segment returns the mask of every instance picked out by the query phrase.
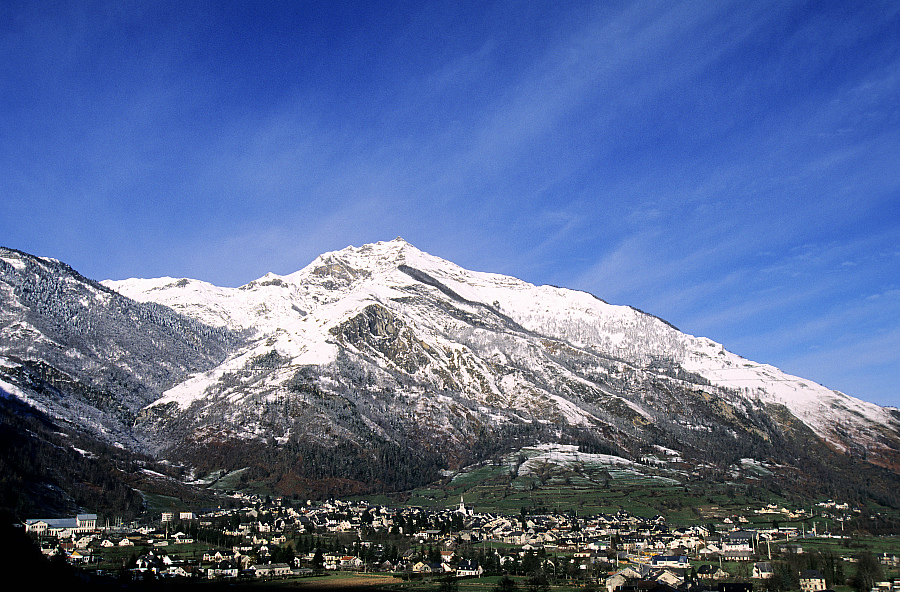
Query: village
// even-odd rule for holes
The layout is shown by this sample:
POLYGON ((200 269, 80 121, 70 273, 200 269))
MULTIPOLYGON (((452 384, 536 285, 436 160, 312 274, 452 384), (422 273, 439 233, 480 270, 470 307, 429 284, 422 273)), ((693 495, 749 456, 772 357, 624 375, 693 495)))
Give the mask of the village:
MULTIPOLYGON (((654 588, 666 590, 820 590, 844 587, 862 572, 859 556, 840 533, 818 532, 815 520, 810 531, 807 510, 789 510, 774 504, 714 523, 674 527, 663 516, 639 517, 624 511, 589 516, 522 510, 519 516, 477 512, 461 499, 457 507, 442 509, 372 505, 364 501, 331 500, 320 502, 238 496, 238 508, 161 512, 148 524, 111 524, 90 513, 66 519, 28 519, 23 526, 47 556, 59 556, 94 577, 137 579, 188 578, 243 580, 305 578, 342 572, 391 574, 402 580, 427 582, 445 579, 475 579, 505 574, 533 578, 536 573, 548 585, 575 585, 612 592, 654 588), (822 551, 823 540, 842 552, 822 551)), ((884 552, 867 554, 877 562, 865 591, 892 592, 900 589, 897 554, 884 552)), ((839 524, 855 511, 845 504, 819 503, 819 515, 839 524)))

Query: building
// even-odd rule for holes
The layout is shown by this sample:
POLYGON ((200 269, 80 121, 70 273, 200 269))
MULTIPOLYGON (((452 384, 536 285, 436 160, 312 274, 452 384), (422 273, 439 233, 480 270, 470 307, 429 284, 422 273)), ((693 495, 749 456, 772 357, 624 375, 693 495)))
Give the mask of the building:
POLYGON ((92 532, 97 529, 97 514, 79 514, 74 518, 70 518, 54 519, 50 518, 40 519, 29 519, 25 521, 26 532, 34 533, 40 536, 48 535, 51 536, 68 536, 92 532))
POLYGON ((477 577, 483 575, 483 568, 479 565, 477 561, 471 560, 473 561, 460 561, 457 566, 456 571, 457 576, 462 577, 477 577))
POLYGON ((650 564, 654 567, 667 567, 683 569, 689 568, 690 564, 687 556, 681 555, 675 555, 671 556, 665 555, 655 555, 650 559, 650 564))
POLYGON ((803 592, 813 592, 827 589, 824 577, 818 570, 805 570, 800 575, 799 581, 801 590, 803 592))
POLYGON ((739 530, 726 534, 722 539, 722 546, 723 554, 727 555, 731 552, 741 552, 745 551, 749 553, 753 552, 753 543, 757 533, 750 531, 743 531, 739 530))
POLYGON ((699 567, 697 571, 697 577, 702 580, 719 580, 727 578, 731 575, 730 574, 717 565, 707 564, 699 567))
POLYGON ((288 564, 282 563, 274 563, 270 564, 253 565, 251 568, 256 577, 284 577, 292 575, 292 569, 288 564))
POLYGON ((774 572, 772 564, 769 562, 756 562, 754 565, 752 578, 757 579, 768 579, 774 577, 774 572))

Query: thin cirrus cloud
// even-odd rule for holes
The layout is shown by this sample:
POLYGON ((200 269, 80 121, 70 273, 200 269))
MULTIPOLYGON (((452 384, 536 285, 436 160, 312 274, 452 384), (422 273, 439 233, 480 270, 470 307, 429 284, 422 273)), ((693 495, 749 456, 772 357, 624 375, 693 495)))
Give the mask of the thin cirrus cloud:
POLYGON ((92 278, 180 275, 236 286, 271 272, 291 273, 324 251, 402 236, 420 248, 467 267, 590 291, 610 302, 633 305, 690 332, 722 341, 729 349, 877 402, 900 402, 886 374, 892 358, 876 352, 896 334, 898 258, 900 127, 900 6, 892 2, 618 2, 522 3, 501 0, 473 4, 384 2, 365 5, 260 2, 232 5, 83 3, 61 7, 39 2, 0 6, 0 47, 9 58, 0 67, 0 227, 7 245, 64 260, 92 278), (838 373, 835 358, 853 359, 838 373))

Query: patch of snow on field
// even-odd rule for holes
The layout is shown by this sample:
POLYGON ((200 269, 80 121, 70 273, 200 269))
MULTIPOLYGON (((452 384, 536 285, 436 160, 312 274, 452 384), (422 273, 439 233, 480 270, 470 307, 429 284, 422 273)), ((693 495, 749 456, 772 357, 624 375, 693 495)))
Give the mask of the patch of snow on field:
POLYGON ((635 466, 634 462, 619 456, 584 453, 579 451, 577 445, 547 444, 542 444, 524 449, 522 451, 528 458, 519 469, 526 474, 533 472, 534 467, 542 463, 549 463, 569 467, 580 465, 605 466, 635 466))

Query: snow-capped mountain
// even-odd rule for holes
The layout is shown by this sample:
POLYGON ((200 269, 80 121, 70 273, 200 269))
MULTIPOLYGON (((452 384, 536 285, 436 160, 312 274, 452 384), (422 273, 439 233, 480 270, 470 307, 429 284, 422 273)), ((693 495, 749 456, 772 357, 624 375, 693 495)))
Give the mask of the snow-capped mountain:
POLYGON ((138 303, 82 276, 63 263, 52 259, 38 257, 0 247, 0 391, 13 395, 54 418, 76 424, 107 439, 129 447, 144 448, 145 442, 134 434, 133 425, 135 417, 143 407, 157 399, 160 393, 192 373, 210 368, 221 362, 240 337, 228 329, 208 326, 154 303, 138 303))
POLYGON ((629 307, 610 305, 587 293, 548 286, 535 286, 511 277, 468 271, 397 240, 323 254, 302 270, 286 276, 267 275, 240 288, 220 288, 192 280, 128 280, 103 284, 135 300, 163 304, 208 324, 255 331, 253 341, 216 368, 194 376, 166 391, 146 412, 168 427, 172 415, 191 417, 192 438, 209 439, 215 425, 225 425, 236 438, 308 436, 322 441, 361 438, 366 434, 335 427, 329 435, 314 432, 334 419, 318 417, 317 396, 335 397, 357 412, 367 428, 390 440, 428 418, 443 445, 465 446, 475 425, 498 426, 533 421, 616 432, 623 445, 640 426, 673 424, 666 429, 694 433, 714 416, 752 425, 752 415, 774 407, 782 408, 835 449, 846 452, 868 448, 874 459, 888 442, 897 442, 897 418, 888 410, 742 358, 707 339, 686 335, 662 320, 629 307), (276 420, 260 421, 275 403, 298 405, 319 418, 309 427, 276 420), (318 395, 297 390, 299 383, 315 389, 318 395))
MULTIPOLYGON (((725 472, 749 458, 777 467, 823 474, 839 463, 853 462, 900 471, 900 418, 897 413, 742 358, 708 339, 684 334, 661 319, 626 306, 614 306, 584 292, 531 284, 507 276, 469 271, 396 240, 325 253, 301 270, 285 276, 270 274, 239 288, 224 288, 191 279, 135 279, 95 284, 62 267, 55 272, 78 288, 70 293, 51 291, 69 307, 53 318, 79 319, 92 314, 106 318, 107 309, 169 311, 163 326, 177 327, 168 341, 136 336, 149 331, 144 325, 115 325, 114 334, 140 340, 139 349, 155 347, 153 355, 131 355, 132 342, 97 337, 93 357, 121 360, 117 367, 127 376, 144 377, 154 370, 139 398, 126 399, 135 419, 130 432, 134 440, 203 469, 256 467, 249 478, 267 479, 277 489, 291 492, 321 478, 342 482, 346 490, 370 486, 405 487, 435 477, 438 468, 453 467, 542 441, 575 444, 637 460, 654 447, 675 451, 698 470, 725 472), (211 348, 196 360, 165 353, 185 346, 176 337, 211 348)), ((12 365, 37 364, 73 346, 37 325, 34 304, 24 308, 26 290, 14 287, 48 261, 5 250, 0 256, 4 309, 0 335, 16 355, 4 355, 1 388, 22 398, 34 397, 27 384, 13 379, 12 365), (35 334, 47 343, 45 348, 27 346, 35 334)), ((91 324, 79 338, 83 341, 97 328, 91 324)), ((130 313, 123 322, 142 317, 130 313)))

